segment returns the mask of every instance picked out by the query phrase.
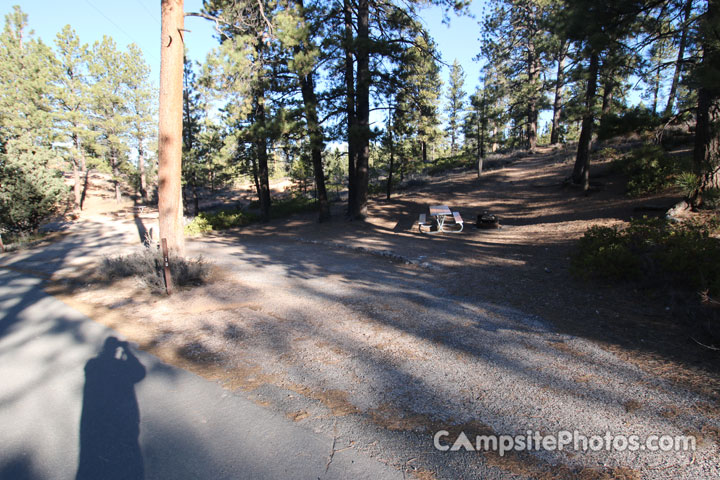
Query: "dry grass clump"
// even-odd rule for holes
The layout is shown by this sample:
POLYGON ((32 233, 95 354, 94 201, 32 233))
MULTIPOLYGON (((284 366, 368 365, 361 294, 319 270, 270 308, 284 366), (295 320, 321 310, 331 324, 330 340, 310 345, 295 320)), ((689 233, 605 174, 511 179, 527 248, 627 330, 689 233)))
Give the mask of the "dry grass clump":
MULTIPOLYGON (((110 282, 123 278, 135 277, 144 286, 154 293, 165 293, 164 266, 162 254, 159 250, 149 247, 130 254, 104 258, 100 274, 103 280, 110 282)), ((211 271, 211 264, 201 257, 193 258, 185 258, 170 254, 169 263, 173 286, 182 288, 202 285, 208 282, 211 271)))

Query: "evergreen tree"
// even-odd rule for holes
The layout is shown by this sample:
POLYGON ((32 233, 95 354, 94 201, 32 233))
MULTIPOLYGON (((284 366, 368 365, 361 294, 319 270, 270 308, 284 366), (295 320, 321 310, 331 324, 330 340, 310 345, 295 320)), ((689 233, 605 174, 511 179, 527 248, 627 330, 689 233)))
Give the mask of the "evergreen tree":
POLYGON ((221 18, 221 45, 210 60, 210 75, 205 77, 213 84, 216 92, 226 92, 225 97, 233 99, 226 104, 225 114, 232 128, 243 129, 226 139, 237 142, 235 158, 247 159, 258 194, 262 220, 269 221, 271 204, 269 184, 269 167, 268 162, 272 146, 286 129, 282 105, 273 98, 274 89, 281 80, 277 74, 278 64, 286 58, 282 53, 277 39, 268 30, 267 22, 271 22, 279 6, 263 3, 263 10, 257 9, 258 4, 247 5, 242 2, 223 0, 214 0, 204 3, 204 13, 214 18, 221 18))
POLYGON ((126 160, 129 148, 126 141, 130 128, 129 123, 131 118, 127 102, 129 76, 128 57, 118 50, 115 41, 105 35, 101 41, 96 41, 92 48, 92 59, 90 63, 90 74, 92 81, 91 91, 92 99, 92 127, 97 138, 92 146, 95 153, 106 161, 112 173, 116 201, 120 203, 121 195, 120 185, 121 177, 121 168, 126 160))
POLYGON ((194 216, 199 214, 199 188, 203 182, 205 170, 202 160, 200 138, 205 112, 205 107, 202 102, 202 97, 200 93, 191 61, 186 56, 184 60, 183 83, 183 145, 182 149, 183 155, 182 167, 183 183, 190 189, 193 198, 194 216))
POLYGON ((88 48, 86 44, 81 44, 77 34, 70 26, 66 25, 56 38, 55 43, 57 49, 58 69, 55 79, 56 88, 53 94, 56 109, 58 132, 61 138, 71 143, 70 162, 72 166, 74 183, 74 206, 77 211, 82 208, 81 202, 82 198, 80 172, 85 170, 85 143, 92 140, 88 119, 90 103, 91 102, 88 81, 88 48))
POLYGON ((56 72, 55 58, 51 49, 27 32, 28 18, 17 5, 5 18, 5 25, 0 40, 0 124, 0 230, 18 232, 27 231, 37 228, 42 219, 54 212, 65 196, 66 190, 58 167, 58 157, 51 149, 53 137, 52 96, 52 78, 56 72))
POLYGON ((127 87, 128 91, 126 99, 129 117, 129 131, 130 143, 135 149, 137 153, 137 171, 139 192, 143 202, 149 202, 147 171, 146 164, 151 145, 155 144, 156 128, 155 114, 157 110, 154 100, 156 93, 150 79, 150 68, 143 58, 142 53, 135 44, 130 44, 125 55, 125 63, 128 69, 127 77, 128 81, 127 87))
POLYGON ((601 4, 587 0, 565 0, 565 8, 563 12, 565 32, 568 38, 578 42, 583 56, 587 61, 585 76, 584 113, 575 164, 572 175, 572 183, 581 184, 585 192, 589 189, 589 154, 591 137, 596 116, 596 94, 601 71, 601 64, 605 65, 603 90, 606 108, 610 106, 609 99, 616 82, 615 69, 624 64, 614 59, 621 59, 625 56, 617 50, 625 39, 634 32, 638 32, 643 15, 647 13, 648 8, 642 0, 627 1, 623 0, 609 0, 601 4), (594 18, 593 22, 587 23, 587 17, 594 18))
POLYGON ((448 101, 447 110, 448 124, 447 131, 450 141, 451 154, 456 155, 458 148, 458 142, 460 138, 460 128, 462 120, 462 115, 464 111, 464 98, 466 93, 463 89, 465 76, 462 68, 457 59, 455 59, 452 65, 450 72, 447 97, 448 101))
POLYGON ((693 5, 693 0, 683 0, 682 9, 683 14, 678 22, 677 33, 674 38, 677 42, 677 53, 672 81, 665 110, 665 117, 672 114, 679 85, 685 59, 686 48, 688 47, 689 39, 689 35, 691 27, 691 16, 693 5))
POLYGON ((302 98, 303 112, 309 144, 310 156, 316 188, 319 207, 319 221, 324 221, 330 218, 330 207, 327 195, 322 159, 323 151, 325 147, 325 139, 319 117, 319 104, 315 80, 317 64, 320 56, 320 50, 314 41, 312 31, 318 31, 322 29, 318 17, 313 15, 316 9, 305 7, 303 0, 295 0, 294 8, 290 7, 287 11, 295 13, 294 22, 283 22, 287 27, 283 29, 283 45, 292 48, 293 54, 288 66, 297 78, 302 98))
POLYGON ((507 81, 506 93, 510 101, 509 110, 517 134, 528 149, 534 150, 537 142, 537 122, 543 99, 545 86, 542 80, 550 47, 549 34, 544 24, 544 17, 548 14, 550 2, 542 0, 494 0, 491 14, 486 17, 483 28, 483 37, 484 43, 482 55, 498 70, 500 77, 507 81))
POLYGON ((427 148, 440 137, 438 105, 442 84, 439 74, 440 70, 435 58, 435 45, 424 35, 418 33, 413 45, 403 50, 401 65, 397 74, 394 116, 395 133, 399 144, 401 176, 411 169, 416 171, 428 165, 427 148))

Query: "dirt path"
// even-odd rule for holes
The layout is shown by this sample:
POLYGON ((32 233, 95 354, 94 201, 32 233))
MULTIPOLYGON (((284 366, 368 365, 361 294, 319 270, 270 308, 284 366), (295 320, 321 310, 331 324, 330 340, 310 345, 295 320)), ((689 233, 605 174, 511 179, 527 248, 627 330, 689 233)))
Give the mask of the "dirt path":
POLYGON ((373 202, 368 223, 335 221, 317 226, 310 215, 189 241, 190 253, 203 254, 223 269, 216 283, 167 298, 151 297, 128 282, 65 297, 67 301, 134 340, 163 359, 220 382, 228 388, 312 428, 335 435, 337 449, 357 448, 419 478, 644 478, 713 478, 718 476, 720 429, 716 377, 676 359, 664 346, 672 332, 653 333, 642 325, 673 314, 620 288, 600 288, 576 283, 566 270, 571 243, 592 223, 614 224, 631 216, 633 203, 620 195, 621 180, 608 176, 604 188, 586 199, 558 187, 568 166, 555 156, 538 155, 490 172, 478 180, 471 172, 458 172, 387 202, 373 202), (698 441, 697 452, 606 452, 548 451, 505 455, 440 452, 433 447, 433 433, 448 429, 450 443, 462 431, 472 439, 477 434, 524 434, 529 430, 549 434, 568 429, 586 435, 694 435, 698 441), (447 203, 470 223, 477 212, 488 209, 501 217, 504 228, 490 232, 469 228, 460 235, 419 235, 413 222, 432 203, 447 203))

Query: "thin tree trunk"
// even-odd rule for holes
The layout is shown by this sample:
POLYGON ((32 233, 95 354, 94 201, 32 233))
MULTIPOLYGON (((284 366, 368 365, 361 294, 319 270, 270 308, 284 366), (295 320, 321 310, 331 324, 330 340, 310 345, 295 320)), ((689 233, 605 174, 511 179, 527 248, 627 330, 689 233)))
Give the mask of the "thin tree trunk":
POLYGON ((158 177, 159 221, 160 239, 165 238, 169 249, 180 255, 184 255, 183 221, 181 182, 182 140, 182 102, 183 80, 183 60, 184 46, 182 34, 184 23, 183 0, 161 0, 161 19, 162 23, 159 110, 159 166, 158 177))
POLYGON ((564 86, 564 71, 567 54, 568 43, 563 41, 560 48, 557 61, 558 65, 556 76, 555 90, 554 94, 551 136, 550 142, 553 146, 559 143, 559 138, 560 120, 562 113, 562 101, 564 86))
POLYGON ((145 169, 144 150, 140 141, 139 143, 140 146, 138 150, 138 168, 140 184, 140 193, 143 204, 148 202, 147 187, 147 182, 145 169))
POLYGON ((79 169, 81 162, 84 164, 80 150, 79 139, 77 135, 73 133, 72 138, 74 148, 72 164, 73 168, 73 175, 74 183, 73 187, 74 195, 74 208, 77 212, 82 209, 82 194, 80 182, 80 173, 79 169))
POLYGON ((660 78, 658 74, 654 80, 653 91, 653 95, 652 112, 657 115, 657 109, 659 92, 660 88, 660 78))
POLYGON ((322 153, 324 149, 324 141, 322 131, 318 121, 317 108, 317 100, 314 89, 314 82, 311 74, 301 80, 303 97, 305 106, 306 118, 310 142, 311 156, 315 183, 319 208, 319 221, 322 222, 330 219, 330 207, 326 187, 322 159, 322 153))
POLYGON ((356 89, 357 99, 357 125, 358 129, 357 162, 355 169, 356 190, 355 203, 353 211, 353 218, 362 219, 367 216, 368 188, 369 175, 370 131, 369 121, 370 107, 369 98, 371 77, 369 59, 369 5, 368 0, 358 0, 358 33, 357 56, 357 85, 356 89))
POLYGON ((481 106, 479 128, 479 136, 478 140, 479 148, 478 163, 477 174, 479 178, 482 174, 483 168, 483 164, 485 156, 485 133, 487 129, 487 106, 486 93, 483 89, 483 94, 481 102, 481 106))
POLYGON ((675 63, 675 68, 667 103, 664 114, 669 117, 672 114, 673 108, 684 60, 684 54, 687 42, 688 30, 689 26, 688 21, 691 13, 693 0, 686 0, 684 11, 684 17, 683 26, 679 43, 677 59, 675 63))
POLYGON ((388 176, 387 183, 387 191, 386 196, 387 200, 390 200, 392 191, 393 169, 394 167, 394 144, 393 131, 394 131, 392 119, 393 111, 392 113, 392 109, 389 114, 388 125, 388 131, 390 146, 390 156, 388 176))
POLYGON ((73 172, 73 177, 74 185, 73 183, 74 201, 74 205, 73 207, 76 212, 81 210, 81 194, 80 175, 78 165, 78 161, 74 158, 72 162, 73 172))
POLYGON ((572 178, 573 183, 582 184, 584 192, 589 189, 589 153, 594 120, 594 111, 595 95, 597 87, 597 81, 599 66, 599 55, 594 52, 591 54, 585 101, 585 112, 582 121, 581 133, 578 143, 578 148, 572 178))
POLYGON ((192 191, 193 195, 194 209, 194 216, 197 216, 199 213, 199 197, 196 180, 197 179, 193 178, 192 191))
POLYGON ((116 203, 121 203, 120 177, 120 171, 118 165, 117 153, 112 146, 110 157, 111 169, 113 176, 113 180, 115 197, 116 203))
MULTIPOLYGON (((258 194, 260 205, 262 221, 270 221, 270 205, 271 201, 270 197, 269 182, 268 154, 267 149, 267 140, 262 132, 266 129, 262 128, 255 141, 256 154, 257 158, 258 194)), ((257 96, 255 122, 259 125, 264 127, 266 122, 264 98, 257 96)))
MULTIPOLYGON (((310 141, 311 157, 316 188, 316 194, 319 206, 319 221, 322 222, 330 219, 330 207, 326 187, 322 161, 322 153, 324 149, 324 140, 321 127, 319 123, 317 111, 317 97, 315 91, 313 74, 310 70, 306 75, 299 74, 299 77, 304 105, 305 114, 310 141)), ((296 0, 296 4, 300 10, 305 15, 303 0, 296 0)), ((295 47, 296 54, 301 52, 300 47, 295 47)))
MULTIPOLYGON (((478 118, 477 129, 476 135, 477 135, 476 141, 477 145, 477 150, 476 155, 478 168, 477 169, 477 173, 478 179, 481 175, 482 171, 483 153, 484 145, 484 138, 482 124, 482 118, 478 118)), ((481 113, 479 112, 478 116, 480 117, 481 113)))
POLYGON ((344 29, 345 69, 346 102, 348 157, 348 205, 347 214, 349 218, 353 218, 356 201, 357 183, 356 176, 357 154, 357 121, 355 99, 355 81, 353 55, 354 48, 353 33, 353 10, 350 0, 344 0, 344 29))
POLYGON ((528 43, 528 81, 532 92, 528 101, 528 109, 527 118, 528 122, 527 129, 527 144, 530 152, 534 152, 537 145, 537 132, 538 110, 537 104, 538 100, 535 89, 539 74, 539 70, 538 61, 535 50, 535 45, 530 35, 528 43))

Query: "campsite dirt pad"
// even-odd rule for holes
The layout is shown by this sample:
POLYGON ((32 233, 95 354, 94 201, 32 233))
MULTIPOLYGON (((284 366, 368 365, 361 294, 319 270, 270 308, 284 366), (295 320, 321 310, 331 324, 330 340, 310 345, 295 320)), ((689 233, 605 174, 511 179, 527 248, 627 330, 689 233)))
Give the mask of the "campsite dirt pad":
POLYGON ((719 476, 720 415, 717 378, 684 358, 676 359, 678 336, 668 329, 646 328, 663 322, 674 312, 630 290, 577 283, 567 272, 571 243, 591 224, 612 224, 628 219, 634 203, 622 196, 620 180, 609 176, 603 189, 586 198, 558 186, 568 169, 565 156, 548 153, 514 161, 477 179, 472 172, 457 172, 387 201, 373 202, 368 223, 335 221, 317 226, 310 215, 193 240, 188 245, 190 254, 201 254, 218 266, 214 283, 166 298, 151 296, 129 280, 107 287, 97 285, 63 296, 65 300, 167 361, 223 383, 229 389, 336 438, 335 449, 357 448, 419 478, 506 478, 510 474, 533 478, 710 478, 719 476), (470 439, 479 434, 524 434, 529 430, 549 434, 565 430, 586 435, 695 435, 699 441, 696 452, 579 452, 571 450, 505 454, 436 451, 433 446, 433 433, 448 429, 450 444, 462 430, 470 439), (470 229, 458 235, 420 236, 413 224, 430 203, 448 204, 469 222, 483 209, 499 215, 504 228, 491 231, 470 229))

